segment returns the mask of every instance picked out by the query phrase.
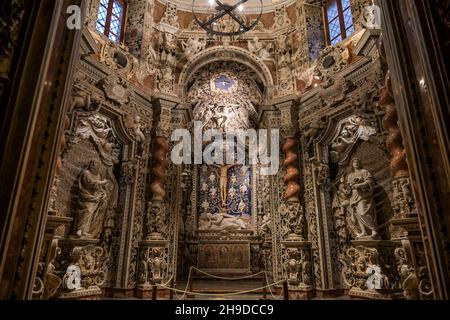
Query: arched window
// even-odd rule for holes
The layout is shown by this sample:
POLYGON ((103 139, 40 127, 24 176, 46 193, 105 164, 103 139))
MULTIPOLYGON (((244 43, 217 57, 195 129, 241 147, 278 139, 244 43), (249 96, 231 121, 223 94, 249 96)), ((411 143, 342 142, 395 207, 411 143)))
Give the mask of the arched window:
POLYGON ((324 7, 324 16, 326 33, 327 45, 335 45, 343 40, 349 36, 354 32, 354 27, 353 20, 350 3, 350 0, 329 0, 327 4, 324 7))
POLYGON ((105 35, 111 40, 115 42, 123 41, 123 36, 124 32, 126 3, 122 0, 100 0, 97 22, 96 26, 97 30, 105 35))

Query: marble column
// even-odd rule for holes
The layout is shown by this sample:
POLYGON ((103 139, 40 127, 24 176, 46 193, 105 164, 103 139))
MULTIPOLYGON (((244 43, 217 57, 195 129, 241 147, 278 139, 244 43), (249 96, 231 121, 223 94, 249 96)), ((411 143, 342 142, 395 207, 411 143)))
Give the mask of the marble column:
POLYGON ((157 121, 153 148, 152 163, 150 188, 151 192, 151 199, 148 205, 147 228, 147 239, 159 240, 164 238, 164 233, 166 213, 165 198, 166 193, 165 188, 167 170, 168 164, 167 155, 169 148, 171 109, 169 104, 163 102, 163 105, 160 109, 160 113, 157 121))
POLYGON ((284 196, 285 200, 289 202, 299 202, 299 194, 300 190, 299 179, 300 175, 299 166, 298 150, 297 125, 297 117, 293 100, 289 100, 276 105, 281 112, 281 124, 280 122, 283 145, 282 143, 282 149, 284 156, 283 166, 286 172, 284 178, 286 189, 284 196))
POLYGON ((282 221, 288 231, 283 237, 282 243, 283 247, 283 268, 288 282, 290 299, 306 299, 311 298, 313 294, 312 275, 311 244, 306 239, 306 222, 303 208, 300 202, 300 186, 299 182, 300 176, 299 164, 298 125, 298 112, 296 106, 296 102, 294 96, 283 101, 277 102, 276 107, 281 111, 281 119, 280 124, 283 144, 282 149, 284 156, 283 166, 285 170, 285 174, 283 178, 286 188, 284 195, 284 201, 280 204, 278 209, 282 221))
POLYGON ((167 173, 168 161, 167 157, 169 148, 169 140, 171 132, 171 124, 172 110, 177 104, 176 99, 164 95, 155 97, 154 103, 156 111, 154 114, 155 124, 151 175, 150 190, 150 200, 147 205, 147 215, 144 240, 139 243, 139 261, 137 293, 139 298, 149 298, 152 291, 152 286, 163 283, 169 279, 172 275, 167 273, 167 267, 171 262, 168 255, 169 247, 168 231, 169 211, 170 205, 167 203, 165 186, 167 173))

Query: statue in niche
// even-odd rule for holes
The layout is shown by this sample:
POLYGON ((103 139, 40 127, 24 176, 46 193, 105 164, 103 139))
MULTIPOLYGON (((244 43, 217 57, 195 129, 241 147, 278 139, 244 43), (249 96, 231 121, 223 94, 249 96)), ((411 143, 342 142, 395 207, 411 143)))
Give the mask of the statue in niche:
POLYGON ((260 41, 258 37, 255 36, 251 41, 248 41, 248 50, 252 53, 256 55, 261 59, 265 61, 270 60, 272 60, 270 52, 269 52, 268 48, 265 48, 265 44, 261 41, 260 41))
POLYGON ((100 163, 96 160, 91 160, 87 169, 83 170, 79 178, 78 214, 75 229, 75 234, 81 238, 98 238, 100 234, 103 219, 111 190, 110 182, 106 179, 102 179, 99 170, 100 163))
POLYGON ((369 171, 361 167, 361 162, 359 158, 355 158, 352 160, 353 172, 347 175, 347 180, 348 186, 352 192, 349 201, 349 207, 351 215, 351 221, 359 224, 360 233, 357 233, 357 239, 366 238, 374 239, 378 235, 377 231, 376 210, 374 200, 374 180, 369 171))

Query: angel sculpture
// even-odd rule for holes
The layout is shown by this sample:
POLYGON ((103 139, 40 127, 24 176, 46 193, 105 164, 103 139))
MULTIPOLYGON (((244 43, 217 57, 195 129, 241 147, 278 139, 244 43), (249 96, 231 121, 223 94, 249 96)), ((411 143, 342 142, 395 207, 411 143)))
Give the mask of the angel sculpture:
POLYGON ((142 142, 145 140, 145 136, 142 130, 141 119, 139 115, 135 115, 137 116, 127 116, 126 121, 126 125, 129 130, 133 133, 137 142, 142 142))

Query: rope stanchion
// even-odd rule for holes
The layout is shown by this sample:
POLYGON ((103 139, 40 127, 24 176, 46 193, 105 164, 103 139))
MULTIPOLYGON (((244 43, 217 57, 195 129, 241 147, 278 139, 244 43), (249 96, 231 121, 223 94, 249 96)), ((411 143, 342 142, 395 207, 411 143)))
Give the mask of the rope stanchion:
POLYGON ((288 284, 287 280, 284 280, 283 283, 283 290, 284 300, 289 300, 289 293, 288 284))
POLYGON ((267 277, 265 273, 265 276, 263 278, 263 295, 262 300, 267 300, 267 287, 266 289, 267 283, 267 277))
MULTIPOLYGON (((173 300, 173 295, 175 293, 171 290, 169 290, 169 300, 173 301, 171 300, 173 300)), ((170 282, 170 287, 173 288, 174 286, 174 280, 173 275, 170 282)))
MULTIPOLYGON (((274 293, 272 291, 271 286, 268 286, 269 291, 273 299, 276 300, 281 298, 283 294, 282 290, 280 294, 281 295, 275 296, 274 293)), ((266 284, 267 283, 269 283, 268 276, 266 271, 264 271, 266 284)))
POLYGON ((157 285, 153 285, 152 288, 152 300, 157 300, 157 285))
POLYGON ((195 268, 191 266, 190 271, 190 276, 188 280, 190 281, 188 281, 189 291, 192 292, 193 290, 193 276, 195 276, 195 268), (192 275, 191 277, 191 273, 192 271, 192 275))
MULTIPOLYGON (((173 291, 175 294, 177 299, 180 300, 184 300, 185 297, 187 292, 188 292, 188 288, 190 284, 192 271, 192 266, 189 270, 188 281, 187 281, 185 289, 183 294, 181 298, 178 296, 177 291, 173 290, 170 291, 173 291)), ((173 286, 172 287, 173 289, 173 286)))

